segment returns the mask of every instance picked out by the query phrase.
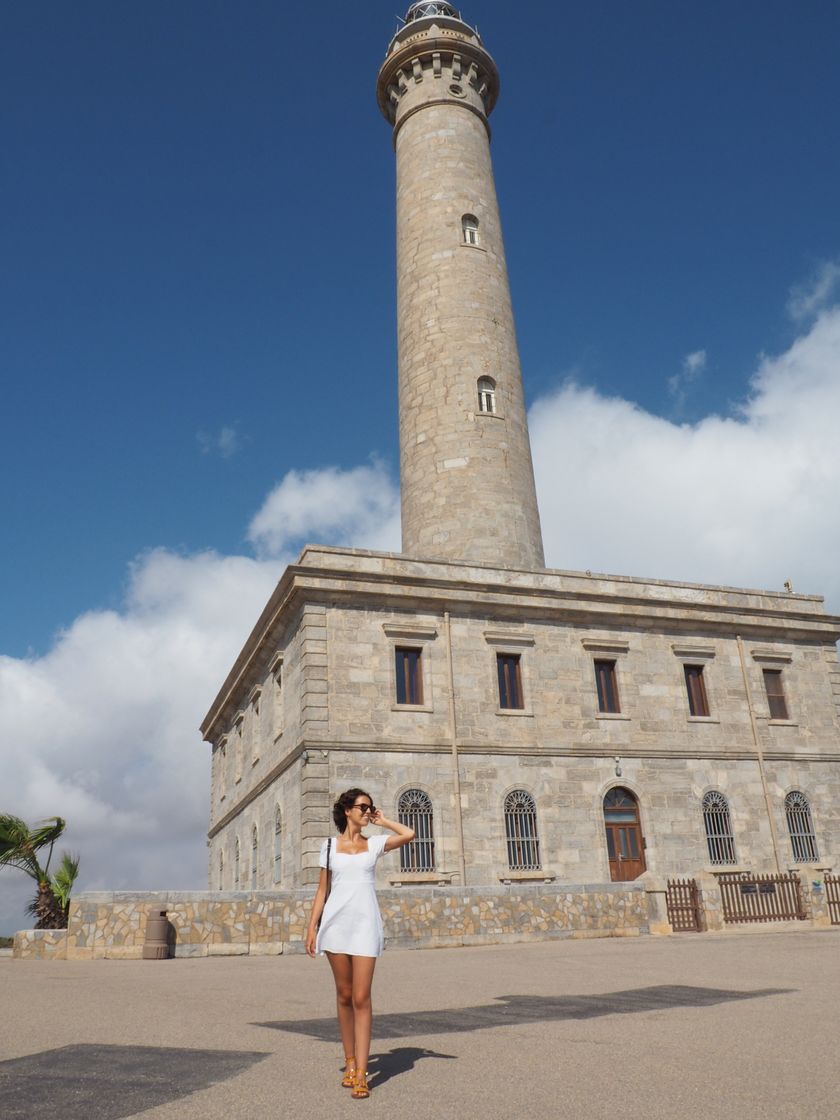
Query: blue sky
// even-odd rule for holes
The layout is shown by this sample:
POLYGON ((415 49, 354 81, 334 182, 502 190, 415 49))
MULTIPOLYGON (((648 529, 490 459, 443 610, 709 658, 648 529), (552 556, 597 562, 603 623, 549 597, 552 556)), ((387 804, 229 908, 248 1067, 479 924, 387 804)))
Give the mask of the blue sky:
MULTIPOLYGON (((280 4, 48 2, 6 9, 0 75, 4 112, 0 364, 5 387, 2 516, 9 546, 2 551, 5 653, 44 652, 54 632, 85 609, 120 602, 128 560, 148 547, 241 549, 247 521, 268 490, 291 467, 348 466, 375 452, 396 469, 392 152, 372 94, 375 74, 394 24, 394 4, 280 4), (204 445, 227 429, 234 434, 215 453, 204 445)), ((502 70, 503 92, 494 120, 494 150, 527 390, 532 400, 568 374, 669 417, 675 413, 666 385, 688 351, 707 351, 704 383, 681 406, 689 421, 742 398, 757 354, 788 342, 783 310, 789 287, 840 249, 837 45, 840 8, 831 2, 517 4, 477 0, 463 11, 480 29, 502 70)))
MULTIPOLYGON (((208 774, 197 726, 283 566, 305 541, 398 549, 393 157, 388 128, 375 107, 374 78, 397 20, 392 3, 248 4, 44 0, 5 9, 0 47, 0 372, 3 394, 0 580, 4 589, 0 651, 0 757, 5 807, 31 819, 60 812, 72 822, 68 842, 83 853, 83 887, 202 886, 208 774)), ((838 490, 840 486, 840 122, 840 9, 835 0, 557 4, 476 0, 462 10, 480 29, 502 72, 493 146, 526 388, 547 557, 551 566, 779 588, 788 577, 840 613, 838 490)), ((26 891, 0 881, 0 934, 18 923, 26 891)))

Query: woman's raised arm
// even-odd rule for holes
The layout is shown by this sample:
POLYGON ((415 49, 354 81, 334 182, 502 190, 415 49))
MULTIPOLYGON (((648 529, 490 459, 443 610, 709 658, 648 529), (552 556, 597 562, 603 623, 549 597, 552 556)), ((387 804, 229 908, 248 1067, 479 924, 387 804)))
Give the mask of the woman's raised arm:
POLYGON ((381 810, 377 809, 375 814, 371 818, 371 824, 388 829, 395 834, 387 839, 384 849, 386 853, 404 846, 416 837, 415 830, 400 823, 391 821, 384 817, 381 810))

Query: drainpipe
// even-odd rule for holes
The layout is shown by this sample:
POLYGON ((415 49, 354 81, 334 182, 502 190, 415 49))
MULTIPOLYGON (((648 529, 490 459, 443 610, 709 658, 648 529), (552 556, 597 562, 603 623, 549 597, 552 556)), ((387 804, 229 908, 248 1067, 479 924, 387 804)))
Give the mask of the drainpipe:
POLYGON ((759 730, 752 699, 742 638, 738 635, 736 638, 750 717, 753 737, 759 767, 767 814, 770 827, 774 859, 777 875, 782 873, 779 851, 779 844, 773 809, 766 777, 765 763, 759 730))
POLYGON ((458 749, 454 675, 450 618, 450 614, 447 610, 444 615, 448 669, 449 697, 449 725, 452 755, 456 832, 458 847, 458 857, 461 885, 466 887, 466 871, 460 776, 460 769, 458 749))

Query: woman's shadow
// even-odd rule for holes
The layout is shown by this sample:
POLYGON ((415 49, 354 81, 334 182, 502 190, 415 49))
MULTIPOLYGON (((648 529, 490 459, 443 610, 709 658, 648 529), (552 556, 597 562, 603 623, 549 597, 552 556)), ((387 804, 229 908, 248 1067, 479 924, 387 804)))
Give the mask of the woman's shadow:
POLYGON ((397 1047, 386 1053, 376 1055, 369 1058, 368 1067, 373 1086, 378 1087, 391 1079, 411 1070, 422 1059, 430 1058, 437 1059, 455 1060, 456 1056, 440 1053, 421 1047, 397 1047))

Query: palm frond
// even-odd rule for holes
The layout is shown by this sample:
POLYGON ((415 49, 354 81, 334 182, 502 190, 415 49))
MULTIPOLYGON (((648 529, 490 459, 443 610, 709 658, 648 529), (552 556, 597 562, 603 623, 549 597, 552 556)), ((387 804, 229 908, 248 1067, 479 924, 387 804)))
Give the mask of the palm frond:
POLYGON ((65 829, 66 823, 62 818, 56 817, 43 821, 39 827, 32 829, 20 818, 12 814, 0 814, 0 867, 7 866, 22 870, 38 882, 44 882, 48 879, 49 856, 46 868, 42 868, 37 857, 37 852, 46 845, 50 845, 50 857, 55 841, 65 829))
POLYGON ((79 871, 80 859, 79 854, 72 854, 65 852, 62 855, 61 863, 52 880, 52 891, 65 911, 69 904, 71 892, 79 871))

